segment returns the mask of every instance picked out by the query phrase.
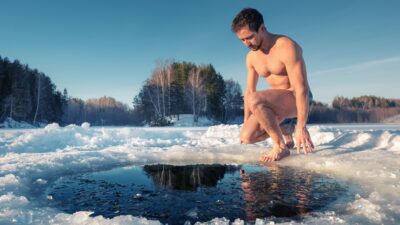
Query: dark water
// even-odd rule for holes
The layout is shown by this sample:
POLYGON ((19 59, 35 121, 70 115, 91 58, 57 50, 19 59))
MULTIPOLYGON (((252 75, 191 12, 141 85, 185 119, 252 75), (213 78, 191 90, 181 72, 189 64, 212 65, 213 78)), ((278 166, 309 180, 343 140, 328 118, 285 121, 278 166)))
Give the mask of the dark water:
POLYGON ((93 216, 101 215, 110 218, 120 215, 142 216, 151 219, 155 219, 167 224, 182 224, 186 221, 193 223, 197 221, 208 221, 216 217, 224 217, 231 220, 238 218, 247 221, 253 221, 257 218, 273 217, 296 219, 309 212, 334 207, 335 204, 346 201, 350 194, 347 185, 325 175, 293 168, 274 165, 263 166, 247 165, 236 166, 228 165, 193 165, 183 166, 161 165, 147 165, 142 167, 119 168, 108 171, 98 172, 76 176, 65 177, 58 179, 48 193, 53 196, 52 206, 68 213, 85 210, 94 212, 93 216))

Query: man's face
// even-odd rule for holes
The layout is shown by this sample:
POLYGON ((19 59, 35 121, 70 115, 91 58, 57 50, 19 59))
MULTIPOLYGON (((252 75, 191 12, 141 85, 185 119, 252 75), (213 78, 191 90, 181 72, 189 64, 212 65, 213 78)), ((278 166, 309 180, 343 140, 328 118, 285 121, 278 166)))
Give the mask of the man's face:
POLYGON ((254 51, 256 51, 260 49, 262 44, 262 39, 260 34, 261 26, 258 32, 252 31, 249 29, 248 25, 242 28, 236 33, 238 37, 243 43, 245 45, 250 49, 254 51))

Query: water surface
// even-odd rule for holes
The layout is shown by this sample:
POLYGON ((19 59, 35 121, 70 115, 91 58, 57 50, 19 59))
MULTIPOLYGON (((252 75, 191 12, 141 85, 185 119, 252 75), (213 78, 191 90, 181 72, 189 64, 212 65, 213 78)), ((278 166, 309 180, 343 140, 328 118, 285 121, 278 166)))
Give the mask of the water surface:
POLYGON ((80 175, 63 177, 56 181, 49 191, 53 198, 52 206, 68 213, 73 213, 79 211, 94 211, 93 216, 101 215, 110 218, 120 215, 142 216, 151 219, 155 219, 167 224, 182 224, 186 222, 208 221, 216 217, 224 217, 232 221, 237 218, 247 221, 253 221, 257 218, 276 217, 286 220, 301 219, 301 216, 313 211, 319 211, 344 204, 353 196, 347 184, 328 176, 313 172, 289 167, 283 167, 273 164, 267 165, 188 165, 184 166, 168 165, 151 165, 127 167, 80 175))

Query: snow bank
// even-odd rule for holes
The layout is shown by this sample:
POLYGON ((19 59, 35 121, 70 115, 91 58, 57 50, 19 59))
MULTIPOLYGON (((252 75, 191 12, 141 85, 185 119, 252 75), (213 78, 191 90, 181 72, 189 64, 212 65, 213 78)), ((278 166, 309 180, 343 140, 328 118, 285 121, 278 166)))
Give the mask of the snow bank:
POLYGON ((400 124, 400 115, 395 115, 395 116, 388 118, 385 119, 381 122, 386 123, 391 123, 400 124))
MULTIPOLYGON (((209 127, 183 128, 178 127, 158 128, 108 128, 90 127, 90 124, 74 125, 61 127, 56 124, 51 124, 42 129, 23 129, 1 130, 0 135, 0 224, 18 223, 17 224, 158 224, 159 222, 127 215, 108 219, 101 216, 90 217, 90 212, 77 212, 73 214, 67 214, 48 207, 48 202, 53 199, 45 193, 46 188, 55 180, 61 176, 104 170, 127 165, 142 165, 152 163, 186 164, 199 163, 256 163, 259 157, 271 147, 271 140, 252 145, 239 145, 240 125, 222 125, 209 127)), ((335 126, 310 126, 310 132, 316 146, 315 154, 306 155, 298 155, 293 151, 291 156, 278 163, 284 165, 321 172, 341 179, 359 184, 364 189, 341 211, 330 211, 309 214, 301 221, 292 221, 291 224, 302 223, 308 224, 373 223, 395 224, 400 218, 400 138, 400 125, 337 125, 335 126)), ((202 224, 246 224, 243 220, 228 221, 222 217, 202 224)), ((256 224, 273 224, 279 222, 274 218, 257 219, 256 224)))
POLYGON ((199 117, 197 122, 194 122, 192 114, 181 114, 180 116, 179 114, 179 119, 178 121, 178 117, 174 116, 170 121, 175 127, 183 127, 202 126, 209 126, 213 125, 213 122, 205 117, 199 117))
POLYGON ((20 122, 16 121, 9 117, 7 118, 6 118, 4 122, 0 123, 0 128, 34 128, 34 126, 26 122, 20 122))
POLYGON ((82 211, 81 212, 77 212, 71 215, 62 213, 56 215, 55 218, 50 220, 50 224, 66 225, 75 224, 95 225, 124 224, 139 224, 154 225, 158 225, 162 223, 155 221, 149 220, 145 218, 140 217, 124 216, 119 216, 112 219, 108 219, 101 216, 91 217, 92 212, 82 211))

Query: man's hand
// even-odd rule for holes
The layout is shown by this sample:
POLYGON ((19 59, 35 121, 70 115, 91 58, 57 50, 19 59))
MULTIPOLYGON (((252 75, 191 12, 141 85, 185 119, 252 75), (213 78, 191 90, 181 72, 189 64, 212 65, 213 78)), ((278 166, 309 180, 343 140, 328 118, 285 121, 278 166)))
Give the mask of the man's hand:
POLYGON ((300 154, 300 148, 303 147, 303 150, 304 154, 310 153, 313 151, 314 147, 314 145, 312 141, 309 133, 306 127, 305 126, 303 127, 296 127, 296 139, 297 153, 300 154))

